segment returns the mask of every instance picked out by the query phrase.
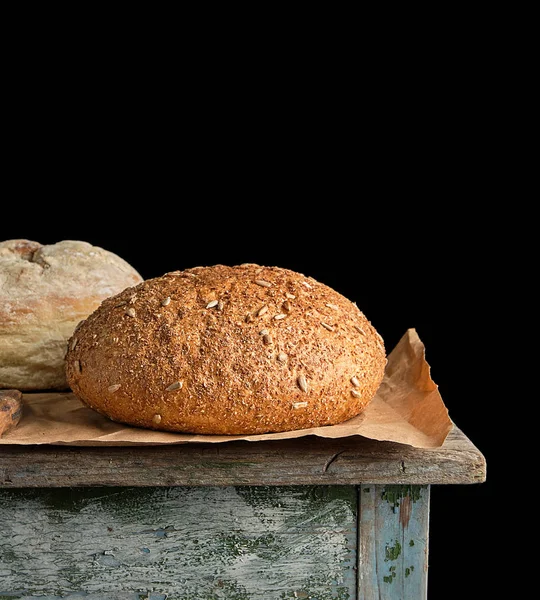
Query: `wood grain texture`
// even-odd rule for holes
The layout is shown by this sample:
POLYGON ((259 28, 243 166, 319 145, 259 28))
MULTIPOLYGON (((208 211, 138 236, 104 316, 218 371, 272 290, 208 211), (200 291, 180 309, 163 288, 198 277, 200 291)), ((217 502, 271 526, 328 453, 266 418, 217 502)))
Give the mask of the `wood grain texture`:
POLYGON ((466 484, 484 482, 486 475, 486 464, 483 455, 459 428, 454 428, 441 448, 416 449, 409 446, 354 437, 331 440, 311 436, 294 440, 267 442, 234 442, 222 444, 195 444, 153 447, 122 447, 0 446, 0 487, 145 486, 311 485, 356 485, 362 483, 413 484, 466 484))
POLYGON ((281 600, 291 598, 316 598, 320 600, 354 600, 356 596, 357 490, 352 486, 302 487, 148 488, 17 490, 0 492, 0 598, 36 598, 54 600, 84 596, 85 600, 130 600, 170 598, 190 600, 281 600))
POLYGON ((382 486, 376 485, 367 485, 359 487, 359 517, 358 572, 358 600, 422 600, 427 598, 428 545, 429 507, 429 486, 393 485, 382 486))
POLYGON ((133 593, 129 592, 125 593, 121 592, 115 593, 113 599, 109 594, 95 593, 76 593, 59 596, 55 595, 37 596, 30 596, 22 592, 0 594, 0 600, 173 600, 165 594, 153 593, 133 593))

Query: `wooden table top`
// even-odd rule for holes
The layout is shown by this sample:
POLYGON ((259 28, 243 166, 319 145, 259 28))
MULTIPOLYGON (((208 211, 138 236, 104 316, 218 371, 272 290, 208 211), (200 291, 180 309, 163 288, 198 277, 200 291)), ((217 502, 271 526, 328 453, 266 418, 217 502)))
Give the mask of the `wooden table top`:
POLYGON ((356 485, 362 483, 386 484, 466 484, 483 482, 486 478, 486 461, 481 452, 458 427, 454 427, 440 448, 419 449, 397 443, 376 441, 356 436, 338 439, 327 439, 311 436, 291 440, 256 442, 237 441, 219 444, 191 444, 154 446, 84 447, 41 445, 30 446, 0 445, 0 488, 107 486, 197 486, 288 485, 356 485))

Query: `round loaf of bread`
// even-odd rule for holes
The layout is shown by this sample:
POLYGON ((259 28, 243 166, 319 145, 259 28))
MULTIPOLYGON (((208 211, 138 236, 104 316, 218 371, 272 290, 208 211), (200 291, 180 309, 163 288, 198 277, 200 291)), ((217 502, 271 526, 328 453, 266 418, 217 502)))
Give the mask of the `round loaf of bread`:
POLYGON ((146 281, 104 301, 74 332, 66 358, 67 379, 74 393, 88 406, 115 421, 152 429, 207 434, 250 434, 294 430, 339 423, 359 414, 372 399, 383 377, 386 357, 381 337, 355 304, 325 284, 288 269, 246 265, 200 267, 169 273, 146 281))
POLYGON ((0 242, 0 388, 12 388, 23 390, 67 389, 64 358, 68 341, 78 323, 95 310, 104 299, 140 282, 142 278, 129 264, 115 254, 82 241, 63 241, 50 245, 44 245, 23 238, 0 242))

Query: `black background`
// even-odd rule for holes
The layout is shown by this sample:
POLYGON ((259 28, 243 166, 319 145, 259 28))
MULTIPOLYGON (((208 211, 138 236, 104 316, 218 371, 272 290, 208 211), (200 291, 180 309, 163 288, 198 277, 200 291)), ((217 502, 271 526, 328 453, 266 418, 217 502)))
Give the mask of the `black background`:
POLYGON ((537 308, 530 312, 527 302, 539 295, 529 284, 537 280, 537 219, 533 214, 534 198, 525 184, 533 171, 531 104, 528 31, 523 18, 516 27, 508 11, 481 10, 410 11, 364 21, 326 11, 320 23, 305 11, 300 19, 268 11, 269 33, 260 18, 230 28, 214 17, 182 28, 174 19, 175 37, 167 36, 163 23, 138 26, 123 18, 113 32, 109 15, 85 37, 83 19, 59 24, 57 32, 39 22, 25 37, 21 32, 9 46, 4 66, 0 216, 0 239, 27 238, 50 244, 62 239, 83 239, 121 255, 146 278, 184 267, 218 263, 254 262, 291 268, 317 278, 357 302, 391 349, 409 327, 415 327, 425 344, 428 362, 452 418, 487 458, 488 478, 484 484, 432 487, 429 600, 486 598, 488 584, 494 583, 497 595, 507 579, 516 598, 516 585, 534 580, 534 564, 516 561, 534 556, 537 537, 516 523, 522 514, 534 524, 534 505, 523 501, 517 489, 534 479, 535 468, 519 473, 526 456, 535 458, 536 431, 525 432, 524 419, 513 419, 514 407, 535 405, 534 371, 526 366, 527 353, 535 357, 537 308), (525 532, 525 549, 514 541, 516 531, 525 532))
MULTIPOLYGON (((252 65, 237 69, 217 52, 201 69, 184 60, 168 67, 159 60, 108 64, 105 58, 94 73, 93 58, 67 66, 40 60, 41 51, 32 57, 32 73, 20 68, 21 85, 10 88, 11 109, 5 112, 0 239, 29 238, 44 244, 79 238, 119 254, 147 278, 190 266, 252 262, 294 269, 330 285, 356 303, 382 335, 389 350, 413 326, 426 346, 427 359, 452 419, 487 457, 488 479, 484 484, 433 486, 430 524, 429 599, 484 597, 487 579, 503 580, 511 552, 496 560, 499 550, 494 509, 501 501, 503 472, 506 485, 515 472, 499 466, 510 444, 509 434, 501 441, 495 421, 514 398, 504 392, 505 380, 524 378, 522 370, 511 371, 512 347, 518 348, 514 323, 508 319, 506 299, 524 259, 512 260, 513 249, 522 243, 530 212, 521 212, 517 228, 514 213, 520 197, 503 156, 505 129, 509 129, 498 79, 502 61, 490 63, 474 36, 469 48, 458 49, 467 41, 453 32, 435 55, 423 40, 408 39, 383 58, 383 38, 353 65, 319 45, 321 56, 281 61, 282 72, 272 72, 273 57, 254 57, 252 65)), ((430 43, 436 46, 437 29, 432 30, 430 43)), ((244 62, 247 49, 237 48, 244 62)))
POLYGON ((45 244, 65 239, 81 239, 119 254, 147 278, 190 266, 249 262, 286 267, 314 277, 355 301, 380 332, 390 350, 410 326, 415 328, 426 347, 427 359, 452 419, 487 457, 489 478, 484 484, 433 486, 430 523, 429 598, 473 598, 485 589, 482 575, 493 568, 485 552, 493 531, 488 508, 494 501, 493 466, 494 435, 486 416, 486 405, 491 402, 489 386, 485 386, 485 361, 493 349, 485 334, 492 317, 486 309, 491 267, 496 247, 482 228, 482 221, 456 200, 464 180, 446 171, 436 187, 416 190, 417 183, 386 185, 380 172, 368 177, 373 191, 365 191, 361 177, 339 177, 335 169, 326 174, 320 161, 290 179, 268 168, 243 180, 241 174, 249 170, 246 162, 240 172, 190 174, 190 190, 184 189, 181 178, 167 177, 168 189, 155 175, 112 194, 105 180, 88 172, 89 194, 63 187, 58 196, 68 202, 64 208, 55 202, 51 187, 45 184, 46 195, 35 210, 21 203, 14 209, 20 214, 3 227, 3 238, 29 238, 45 244), (206 189, 208 179, 214 180, 211 188, 206 189), (440 199, 456 194, 452 201, 440 199), (318 184, 305 182, 318 177, 318 184))

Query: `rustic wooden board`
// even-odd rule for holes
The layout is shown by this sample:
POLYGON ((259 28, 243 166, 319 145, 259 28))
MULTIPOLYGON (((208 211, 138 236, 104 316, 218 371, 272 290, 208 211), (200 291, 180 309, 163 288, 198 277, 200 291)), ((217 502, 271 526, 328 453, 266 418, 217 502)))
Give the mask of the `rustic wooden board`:
POLYGON ((354 485, 362 483, 401 484, 463 484, 484 482, 486 475, 486 463, 483 455, 460 429, 454 428, 441 448, 416 449, 409 446, 354 437, 331 440, 311 436, 294 440, 267 442, 234 442, 222 444, 197 444, 151 447, 118 447, 0 446, 0 487, 133 486, 181 486, 278 485, 354 485))
POLYGON ((113 598, 107 594, 96 593, 84 594, 77 593, 58 596, 29 596, 22 592, 16 592, 18 593, 0 594, 0 600, 173 600, 165 594, 153 593, 129 593, 119 592, 115 593, 113 598))
POLYGON ((400 599, 421 600, 427 598, 429 499, 429 486, 393 485, 382 486, 366 485, 360 487, 359 516, 358 578, 359 576, 358 600, 391 600, 400 599))
POLYGON ((113 599, 107 594, 96 593, 84 594, 77 593, 58 596, 29 596, 21 592, 20 593, 0 594, 0 600, 172 600, 169 596, 169 599, 166 594, 140 593, 121 592, 115 593, 113 599))
POLYGON ((13 490, 0 491, 0 599, 26 598, 56 600, 83 596, 85 600, 133 600, 150 599, 221 600, 312 598, 319 600, 356 600, 357 488, 353 486, 249 487, 234 488, 120 488, 13 490))

